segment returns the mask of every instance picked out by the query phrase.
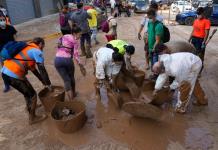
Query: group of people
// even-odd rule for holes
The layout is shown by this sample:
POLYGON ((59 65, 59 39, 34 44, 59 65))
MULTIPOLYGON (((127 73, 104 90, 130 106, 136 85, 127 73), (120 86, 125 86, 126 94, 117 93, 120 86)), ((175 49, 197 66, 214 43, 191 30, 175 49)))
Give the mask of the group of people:
MULTIPOLYGON (((59 15, 59 22, 61 31, 63 35, 68 34, 70 34, 72 29, 74 25, 78 26, 81 30, 82 34, 80 40, 80 45, 82 53, 82 56, 86 56, 87 58, 91 58, 92 56, 91 50, 92 44, 93 41, 97 46, 99 44, 98 37, 97 39, 98 27, 100 26, 97 24, 102 22, 98 22, 98 18, 99 12, 94 8, 96 7, 88 5, 83 7, 83 3, 77 3, 77 10, 71 11, 69 10, 68 6, 64 6, 62 10, 59 15)), ((112 15, 107 18, 107 20, 103 21, 108 23, 109 29, 109 30, 105 36, 108 42, 109 41, 117 39, 117 23, 116 18, 118 14, 114 12, 112 15)))
MULTIPOLYGON (((54 60, 54 65, 57 71, 63 80, 68 100, 73 100, 77 95, 75 87, 75 81, 74 74, 75 70, 74 61, 75 60, 79 67, 83 75, 86 75, 85 65, 80 62, 79 48, 80 46, 82 55, 84 55, 88 58, 93 57, 94 70, 96 79, 95 83, 96 93, 100 94, 100 86, 103 84, 109 84, 111 88, 116 91, 116 78, 121 70, 126 70, 131 73, 134 69, 131 63, 131 58, 135 51, 135 47, 125 41, 117 39, 111 40, 92 54, 90 49, 91 45, 90 26, 92 31, 95 31, 97 26, 96 21, 96 12, 91 9, 87 11, 83 9, 83 4, 78 2, 77 7, 78 9, 69 16, 66 7, 65 7, 60 15, 60 24, 66 27, 61 26, 61 30, 63 35, 58 41, 57 51, 54 60), (63 20, 66 16, 71 22, 63 20), (87 42, 87 46, 85 46, 84 42, 87 42), (94 21, 88 19, 92 19, 95 18, 94 21)), ((147 67, 151 67, 152 72, 157 76, 154 95, 163 88, 169 77, 174 77, 174 80, 170 86, 172 90, 178 89, 178 101, 176 107, 176 112, 182 113, 186 112, 187 107, 190 101, 191 96, 193 92, 197 98, 195 104, 202 105, 207 105, 207 100, 203 91, 200 86, 198 79, 199 74, 202 68, 203 57, 198 57, 204 54, 210 27, 210 23, 204 17, 202 8, 198 8, 198 17, 193 26, 193 31, 190 40, 197 49, 193 52, 182 52, 182 51, 172 54, 172 53, 163 42, 164 34, 163 19, 164 18, 157 14, 158 6, 154 2, 147 11, 147 15, 141 24, 141 28, 138 34, 138 38, 141 39, 141 33, 144 26, 145 28, 144 40, 145 44, 146 58, 147 67)), ((44 65, 43 49, 45 45, 45 41, 39 37, 34 39, 12 59, 2 61, 2 77, 6 84, 16 89, 21 93, 22 93, 26 101, 26 107, 29 113, 29 123, 31 124, 36 123, 45 119, 46 115, 40 116, 36 115, 35 111, 37 107, 37 94, 36 92, 26 77, 28 70, 30 70, 42 83, 45 87, 52 91, 52 85, 44 65)), ((16 30, 11 26, 5 24, 5 16, 0 14, 0 39, 7 37, 8 41, 1 41, 1 49, 6 42, 15 40, 14 37, 16 30)), ((96 38, 95 32, 94 37, 96 38)))
MULTIPOLYGON (((146 59, 146 69, 149 70, 150 66, 156 81, 154 95, 164 86, 169 76, 170 77, 174 77, 174 80, 170 86, 171 90, 179 89, 178 96, 178 101, 176 107, 176 111, 183 114, 186 110, 193 92, 197 99, 193 103, 197 105, 207 105, 208 102, 205 96, 204 92, 200 86, 198 79, 199 75, 202 71, 203 67, 204 56, 210 29, 210 21, 205 16, 205 9, 200 6, 197 10, 197 14, 198 16, 193 25, 193 30, 188 41, 190 43, 195 47, 189 51, 184 49, 178 50, 176 54, 172 54, 167 47, 167 44, 164 43, 165 33, 163 22, 163 17, 157 13, 158 9, 158 5, 155 3, 151 3, 150 7, 147 11, 145 18, 142 20, 140 29, 138 33, 138 38, 141 39, 141 33, 144 27, 144 38, 143 36, 145 46, 144 47, 146 59)), ((185 42, 184 46, 187 44, 185 42)))

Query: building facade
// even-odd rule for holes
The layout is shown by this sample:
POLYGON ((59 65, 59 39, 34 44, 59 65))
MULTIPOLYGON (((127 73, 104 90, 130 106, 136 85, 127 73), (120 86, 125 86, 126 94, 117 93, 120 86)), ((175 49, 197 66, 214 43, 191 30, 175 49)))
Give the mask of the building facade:
POLYGON ((17 24, 22 23, 29 20, 40 17, 55 13, 58 11, 58 7, 62 5, 64 1, 60 0, 0 0, 0 4, 4 6, 7 9, 9 17, 10 17, 12 24, 17 24))

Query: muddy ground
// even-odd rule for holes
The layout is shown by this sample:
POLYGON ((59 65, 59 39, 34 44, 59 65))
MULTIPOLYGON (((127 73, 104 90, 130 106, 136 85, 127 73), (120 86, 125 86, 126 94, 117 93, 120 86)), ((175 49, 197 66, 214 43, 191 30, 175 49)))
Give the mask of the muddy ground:
MULTIPOLYGON (((87 110, 88 120, 85 126, 79 131, 73 134, 64 134, 57 130, 50 118, 42 123, 30 126, 27 121, 28 117, 25 111, 25 102, 23 96, 14 89, 5 94, 1 92, 0 101, 0 149, 5 150, 37 150, 41 149, 56 150, 66 150, 70 149, 81 150, 145 150, 181 150, 185 149, 192 150, 206 150, 210 149, 214 150, 218 149, 218 97, 218 81, 217 77, 218 73, 218 43, 218 34, 216 34, 209 44, 207 48, 205 59, 205 67, 200 80, 203 87, 209 100, 209 105, 205 107, 190 107, 190 111, 184 115, 175 114, 170 108, 163 108, 164 120, 159 122, 146 119, 135 118, 122 111, 115 107, 114 103, 110 100, 104 99, 103 103, 96 100, 93 85, 94 75, 91 60, 86 61, 87 76, 83 78, 76 65, 76 87, 79 94, 78 99, 85 102, 87 106, 87 110)), ((139 68, 143 69, 144 55, 142 41, 137 40, 137 33, 140 21, 143 15, 136 15, 129 18, 124 17, 118 18, 118 37, 136 45, 136 53, 133 57, 133 61, 139 68)), ((58 32, 57 15, 54 15, 44 18, 32 21, 16 26, 19 32, 18 39, 29 39, 36 36, 42 36, 58 32)), ((63 85, 62 81, 55 69, 53 63, 57 38, 46 40, 45 57, 45 64, 53 85, 63 85)), ((177 25, 175 26, 169 26, 172 35, 171 40, 187 40, 191 31, 191 27, 177 25)), ((43 87, 41 83, 29 72, 28 78, 38 93, 43 87)), ((93 51, 106 43, 103 33, 99 34, 100 45, 92 48, 93 51)), ((43 114, 43 107, 38 111, 43 114)), ((2 80, 0 80, 0 84, 2 85, 2 80)), ((1 85, 0 91, 3 90, 1 85)))

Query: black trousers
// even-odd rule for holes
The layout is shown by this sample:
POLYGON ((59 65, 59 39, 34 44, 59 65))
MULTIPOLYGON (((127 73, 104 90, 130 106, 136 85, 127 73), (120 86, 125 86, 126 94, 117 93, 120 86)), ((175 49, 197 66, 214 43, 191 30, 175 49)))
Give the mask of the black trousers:
POLYGON ((7 74, 2 73, 2 76, 3 80, 4 80, 11 86, 17 90, 21 93, 22 93, 26 101, 26 104, 28 109, 30 108, 32 103, 32 99, 36 94, 36 92, 30 83, 27 79, 23 80, 18 79, 14 78, 11 77, 6 75, 7 74))

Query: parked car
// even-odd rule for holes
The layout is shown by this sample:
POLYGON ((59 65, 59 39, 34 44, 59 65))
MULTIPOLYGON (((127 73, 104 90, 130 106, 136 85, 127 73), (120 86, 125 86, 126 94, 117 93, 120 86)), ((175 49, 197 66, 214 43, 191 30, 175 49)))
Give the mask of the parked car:
POLYGON ((171 7, 171 11, 174 12, 179 13, 188 11, 193 10, 194 10, 194 8, 190 2, 184 1, 177 1, 173 3, 172 3, 171 7))
MULTIPOLYGON (((177 15, 176 16, 176 21, 180 24, 188 25, 192 25, 197 16, 196 11, 191 11, 187 12, 181 13, 177 15)), ((213 6, 212 12, 209 18, 211 22, 212 25, 218 25, 218 4, 213 4, 212 8, 213 6)))
POLYGON ((148 5, 146 0, 131 0, 130 2, 132 6, 133 4, 134 12, 137 13, 145 13, 146 11, 147 5, 148 5))
POLYGON ((211 0, 193 0, 192 2, 192 6, 195 8, 201 7, 205 7, 209 4, 212 4, 214 2, 211 0))

